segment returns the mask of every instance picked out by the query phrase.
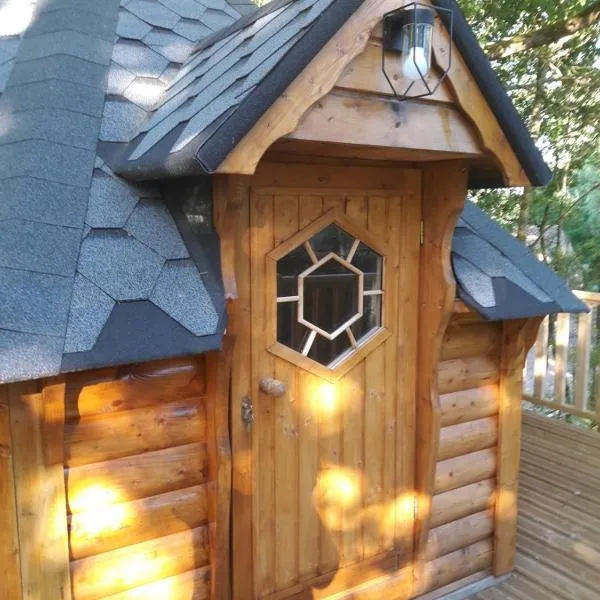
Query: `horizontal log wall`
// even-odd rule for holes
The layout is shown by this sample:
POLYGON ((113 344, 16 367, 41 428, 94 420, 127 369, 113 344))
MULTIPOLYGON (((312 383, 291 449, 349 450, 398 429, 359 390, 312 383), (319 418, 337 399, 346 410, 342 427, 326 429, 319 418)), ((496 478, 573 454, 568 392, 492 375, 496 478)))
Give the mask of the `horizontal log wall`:
POLYGON ((107 370, 78 374, 68 378, 65 392, 64 471, 68 518, 72 589, 74 600, 94 600, 102 598, 208 598, 210 591, 210 564, 209 508, 214 499, 214 487, 210 480, 206 392, 205 359, 201 357, 116 371, 107 370))
POLYGON ((435 495, 432 502, 432 522, 427 544, 425 570, 421 587, 422 592, 435 590, 476 574, 489 573, 493 560, 495 478, 497 467, 500 356, 502 333, 501 324, 484 322, 471 313, 454 315, 446 332, 438 371, 441 415, 441 428, 435 483, 435 495))

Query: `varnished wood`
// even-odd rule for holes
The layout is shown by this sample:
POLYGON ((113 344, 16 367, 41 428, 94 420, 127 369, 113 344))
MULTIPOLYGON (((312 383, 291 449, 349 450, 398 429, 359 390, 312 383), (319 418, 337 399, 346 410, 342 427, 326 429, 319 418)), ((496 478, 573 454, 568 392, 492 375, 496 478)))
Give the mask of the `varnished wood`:
MULTIPOLYGON (((382 52, 381 39, 372 35, 363 52, 348 64, 338 80, 334 89, 344 89, 363 92, 385 96, 392 96, 394 93, 382 70, 382 52)), ((386 71, 398 90, 408 87, 408 83, 402 74, 402 60, 396 52, 386 52, 386 71)), ((450 104, 454 101, 452 93, 446 85, 441 85, 433 95, 427 97, 426 101, 444 102, 450 104)), ((431 88, 435 87, 439 81, 440 75, 436 69, 432 69, 428 76, 428 82, 431 88)), ((425 91, 425 86, 419 82, 415 82, 411 91, 416 95, 425 91)))
MULTIPOLYGON (((457 103, 464 112, 472 121, 479 134, 484 148, 494 156, 504 175, 506 184, 512 186, 527 186, 531 185, 510 144, 490 107, 484 97, 478 85, 459 52, 453 49, 452 58, 452 63, 448 76, 448 84, 454 93, 457 103)), ((449 34, 445 27, 438 25, 434 36, 433 51, 434 61, 442 67, 447 66, 449 58, 447 54, 449 39, 449 34)))
POLYGON ((441 415, 441 426, 444 427, 454 425, 488 417, 492 417, 498 413, 498 388, 496 384, 483 387, 440 395, 441 415))
POLYGON ((69 519, 69 536, 71 559, 76 560, 184 531, 201 526, 208 521, 208 507, 209 483, 133 501, 103 508, 105 514, 99 514, 99 508, 95 507, 72 514, 69 519))
POLYGON ((211 525, 209 532, 210 542, 209 554, 212 573, 211 580, 211 598, 226 600, 231 599, 231 566, 230 561, 232 457, 229 430, 229 399, 232 355, 235 340, 230 336, 225 336, 221 351, 210 353, 207 358, 207 395, 206 404, 208 439, 208 455, 209 477, 214 487, 213 493, 209 494, 208 515, 211 525))
POLYGON ((441 360, 451 360, 457 358, 466 358, 476 356, 499 356, 501 333, 501 327, 496 323, 485 323, 463 324, 453 319, 445 334, 442 349, 441 360))
POLYGON ((2 385, 0 389, 0 596, 9 600, 21 600, 22 596, 18 531, 15 496, 15 484, 13 470, 13 442, 10 428, 9 385, 2 385))
MULTIPOLYGON (((68 537, 65 492, 62 464, 45 465, 44 456, 58 456, 55 450, 44 453, 42 433, 43 429, 43 394, 37 392, 36 383, 28 382, 21 384, 12 384, 9 389, 10 410, 19 536, 22 586, 24 599, 35 600, 42 598, 52 598, 67 600, 71 599, 71 585, 69 571, 68 537)), ((54 436, 52 440, 57 441, 58 436, 54 436)))
POLYGON ((486 510, 462 518, 440 526, 433 529, 430 532, 426 554, 426 560, 432 560, 491 537, 494 530, 494 517, 493 510, 486 510))
POLYGON ((208 600, 210 597, 210 567, 203 567, 164 579, 139 587, 135 588, 110 596, 105 600, 165 600, 167 594, 174 598, 189 598, 195 600, 208 600))
POLYGON ((438 366, 439 390, 441 394, 449 394, 497 384, 499 376, 499 361, 496 356, 476 356, 445 361, 441 361, 438 366))
MULTIPOLYGON (((391 91, 379 75, 382 66, 372 69, 363 65, 370 64, 378 53, 377 41, 369 42, 372 33, 385 13, 398 7, 394 0, 373 0, 363 3, 279 98, 273 104, 217 169, 220 173, 252 174, 265 153, 277 140, 294 133, 305 125, 307 112, 321 101, 338 85, 355 93, 377 97, 373 91, 382 98, 391 91)), ((469 118, 487 153, 494 157, 508 184, 528 186, 529 182, 500 126, 458 51, 453 48, 454 58, 447 82, 439 91, 437 99, 446 99, 446 91, 451 88, 455 101, 469 118)), ((441 41, 433 50, 440 69, 447 66, 448 32, 439 25, 436 38, 441 41)), ((311 132, 319 132, 314 127, 310 127, 311 132)), ((430 104, 429 99, 421 104, 430 104)), ((395 68, 392 59, 391 70, 395 68)), ((433 68, 434 79, 437 71, 433 68)))
POLYGON ((420 294, 421 302, 418 362, 417 397, 416 462, 415 485, 417 497, 416 550, 418 563, 422 562, 421 555, 425 550, 431 515, 431 500, 435 487, 435 473, 440 431, 440 412, 438 382, 438 366, 444 334, 451 317, 455 298, 455 282, 450 262, 452 236, 456 222, 464 206, 467 184, 467 171, 461 164, 446 164, 425 168, 423 206, 424 242, 421 252, 421 273, 420 294))
POLYGON ((73 562, 71 566, 71 574, 74 599, 95 600, 189 571, 207 565, 209 561, 209 535, 207 526, 174 534, 73 562))
POLYGON ((193 359, 181 358, 134 365, 71 374, 67 380, 65 418, 67 423, 75 419, 101 414, 105 415, 115 412, 155 405, 173 397, 182 398, 203 395, 205 391, 203 378, 198 376, 201 372, 201 365, 193 359))
POLYGON ((490 417, 477 420, 445 427, 441 429, 438 456, 438 460, 443 460, 481 450, 495 446, 498 438, 498 419, 494 417, 490 417))
POLYGON ((321 99, 306 113, 298 126, 288 137, 295 140, 383 148, 400 148, 422 152, 448 152, 475 156, 483 154, 475 132, 460 112, 449 106, 407 101, 400 103, 396 100, 363 95, 350 92, 334 91, 321 99))
POLYGON ((496 524, 494 534, 495 543, 494 562, 494 574, 499 577, 509 572, 513 567, 516 548, 518 482, 519 474, 521 423, 522 375, 525 358, 530 346, 533 342, 541 319, 533 319, 529 321, 520 320, 508 321, 503 324, 502 349, 499 395, 498 468, 497 477, 496 524))
POLYGON ((208 477, 207 449, 204 443, 194 443, 135 456, 70 468, 65 471, 69 507, 72 513, 85 508, 87 496, 86 491, 91 487, 100 483, 105 487, 123 491, 111 501, 134 500, 204 483, 208 477))
POLYGON ((279 97, 217 169, 221 173, 252 174, 264 153, 274 141, 292 132, 297 126, 305 112, 318 100, 324 96, 333 88, 346 66, 363 51, 369 39, 371 31, 385 13, 397 7, 395 0, 372 0, 362 4, 331 39, 324 46, 317 55, 287 89, 285 94, 279 97))
POLYGON ((495 479, 487 479, 435 495, 432 500, 432 527, 436 527, 465 517, 470 515, 493 507, 495 496, 495 479))
POLYGON ((495 448, 491 448, 469 454, 441 461, 437 466, 435 480, 435 492, 440 493, 457 488, 488 479, 495 475, 497 466, 497 454, 495 448))
POLYGON ((487 568, 491 565, 493 556, 493 545, 491 538, 476 543, 426 563, 423 580, 423 587, 418 590, 424 592, 436 589, 474 573, 487 568))
POLYGON ((67 445, 66 465, 72 467, 124 457, 167 448, 171 446, 206 441, 206 418, 203 398, 192 397, 181 401, 167 402, 152 406, 114 413, 107 416, 101 415, 89 417, 67 424, 64 435, 67 445))
MULTIPOLYGON (((414 171, 375 169, 306 169, 305 165, 263 165, 257 173, 251 199, 251 225, 253 304, 252 326, 257 340, 253 380, 260 408, 255 423, 255 450, 261 472, 256 474, 254 535, 260 530, 260 543, 255 550, 255 597, 274 595, 292 598, 321 572, 323 581, 339 582, 339 574, 349 565, 359 565, 396 548, 405 566, 411 558, 413 518, 412 504, 414 440, 410 414, 414 415, 416 367, 415 349, 418 327, 416 289, 419 270, 419 226, 421 211, 420 172, 414 171), (333 221, 320 216, 332 210, 345 230, 387 255, 384 270, 384 322, 387 330, 381 330, 369 343, 374 345, 359 349, 340 365, 341 373, 333 381, 326 367, 311 368, 292 350, 280 345, 274 357, 264 357, 261 340, 274 335, 275 260, 333 221), (263 377, 273 377, 285 384, 286 394, 276 399, 260 393, 259 384, 263 377), (399 282, 402 286, 404 311, 400 311, 399 282), (401 326, 407 335, 400 340, 398 332, 401 326), (400 349, 404 351, 402 363, 397 362, 400 349), (272 499, 274 480, 279 491, 272 499), (321 406, 321 396, 332 394, 321 406), (396 396, 401 381, 403 390, 396 396), (269 532, 278 532, 269 540, 269 532)), ((352 586, 367 584, 359 579, 352 586)), ((373 572, 373 579, 383 574, 373 572)))

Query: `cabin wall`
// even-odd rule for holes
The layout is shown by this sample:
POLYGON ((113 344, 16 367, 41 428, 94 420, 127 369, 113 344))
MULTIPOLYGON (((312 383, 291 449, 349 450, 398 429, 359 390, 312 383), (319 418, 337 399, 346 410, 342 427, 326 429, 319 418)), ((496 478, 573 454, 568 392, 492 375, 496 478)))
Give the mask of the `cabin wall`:
POLYGON ((438 375, 441 410, 441 429, 435 480, 435 493, 432 503, 432 519, 427 548, 423 588, 431 590, 454 584, 459 587, 464 583, 490 575, 494 554, 494 512, 499 428, 498 423, 502 345, 502 323, 488 323, 471 313, 460 314, 454 313, 444 337, 438 375))
POLYGON ((4 599, 129 599, 210 598, 220 531, 216 523, 220 493, 231 493, 215 484, 217 476, 215 398, 219 396, 213 380, 216 362, 213 355, 78 373, 63 379, 0 387, 0 449, 0 481, 0 596, 4 599), (14 471, 14 487, 9 477, 14 471))

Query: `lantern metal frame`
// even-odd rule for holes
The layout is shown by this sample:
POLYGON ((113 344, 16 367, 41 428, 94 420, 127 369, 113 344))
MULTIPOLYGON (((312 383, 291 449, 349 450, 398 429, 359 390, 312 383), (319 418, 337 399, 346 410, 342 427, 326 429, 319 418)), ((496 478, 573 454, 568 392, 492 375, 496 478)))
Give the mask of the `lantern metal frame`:
MULTIPOLYGON (((416 99, 433 95, 447 78, 452 65, 453 37, 453 11, 444 7, 434 6, 417 2, 413 2, 383 15, 383 23, 382 64, 382 71, 396 98, 400 101, 411 99, 416 99), (398 16, 412 12, 411 22, 416 26, 418 9, 427 9, 434 14, 434 24, 436 18, 441 18, 442 12, 448 16, 446 27, 449 33, 448 65, 442 72, 440 77, 435 86, 431 87, 413 56, 414 64, 420 76, 420 80, 424 85, 427 91, 419 94, 410 95, 410 91, 417 81, 411 81, 404 92, 399 94, 386 70, 386 51, 392 51, 398 53, 398 49, 389 42, 394 31, 393 27, 398 27, 398 16)), ((434 25, 432 28, 431 41, 432 47, 434 38, 434 25)), ((417 48, 416 39, 412 48, 417 48)))

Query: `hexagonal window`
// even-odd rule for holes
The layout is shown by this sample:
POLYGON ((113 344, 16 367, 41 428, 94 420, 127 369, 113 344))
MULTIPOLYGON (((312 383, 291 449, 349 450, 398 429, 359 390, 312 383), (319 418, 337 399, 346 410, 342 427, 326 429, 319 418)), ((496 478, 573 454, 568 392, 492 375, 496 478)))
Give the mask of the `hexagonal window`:
POLYGON ((349 234, 333 222, 277 261, 277 341, 333 370, 376 331, 381 328, 383 289, 383 257, 357 238, 349 234))

